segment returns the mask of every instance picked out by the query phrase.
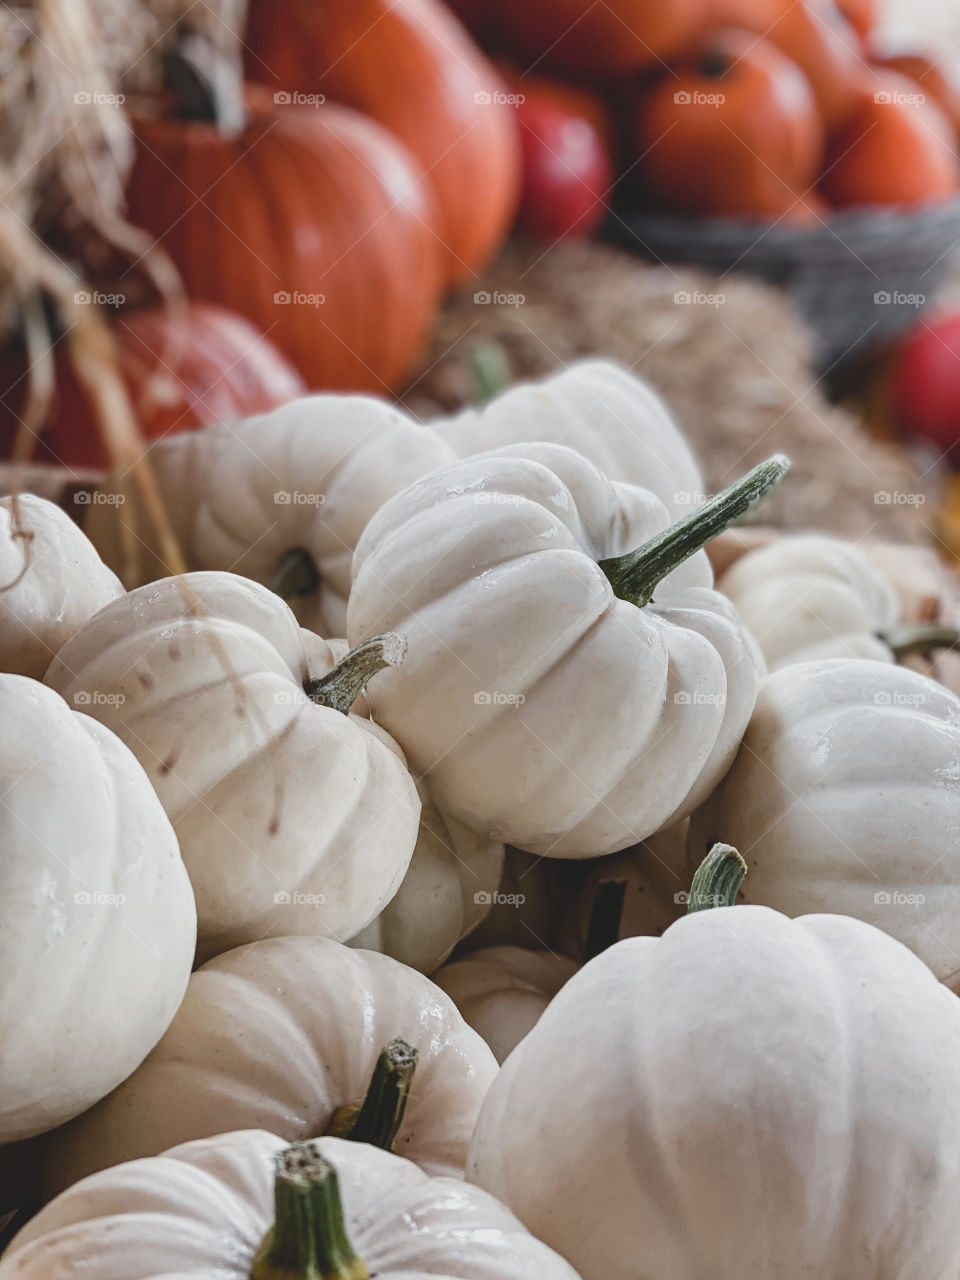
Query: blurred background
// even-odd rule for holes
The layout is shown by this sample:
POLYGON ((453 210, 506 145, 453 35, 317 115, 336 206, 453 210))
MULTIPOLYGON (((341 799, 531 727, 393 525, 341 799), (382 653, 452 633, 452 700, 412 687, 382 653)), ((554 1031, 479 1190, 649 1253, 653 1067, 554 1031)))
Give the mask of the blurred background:
POLYGON ((612 355, 657 386, 690 436, 714 488, 777 448, 794 458, 794 477, 764 519, 931 548, 948 558, 960 551, 960 1, 941 0, 366 0, 41 0, 4 6, 0 19, 0 441, 4 482, 59 496, 135 459, 145 440, 266 410, 313 388, 362 391, 400 401, 423 420, 484 401, 517 379, 539 376, 585 353, 612 355))

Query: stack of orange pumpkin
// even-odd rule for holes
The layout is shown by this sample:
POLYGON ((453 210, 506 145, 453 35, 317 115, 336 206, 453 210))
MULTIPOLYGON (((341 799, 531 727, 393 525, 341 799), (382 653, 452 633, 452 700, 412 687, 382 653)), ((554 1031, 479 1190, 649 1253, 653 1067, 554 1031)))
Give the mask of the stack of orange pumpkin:
POLYGON ((914 51, 885 51, 877 34, 875 0, 713 0, 614 0, 589 6, 578 0, 528 0, 521 6, 501 0, 451 0, 477 31, 497 31, 495 50, 589 85, 620 103, 625 129, 619 160, 623 180, 649 207, 687 215, 750 217, 810 223, 837 207, 890 205, 911 206, 952 198, 960 189, 960 82, 953 80, 945 65, 914 51))

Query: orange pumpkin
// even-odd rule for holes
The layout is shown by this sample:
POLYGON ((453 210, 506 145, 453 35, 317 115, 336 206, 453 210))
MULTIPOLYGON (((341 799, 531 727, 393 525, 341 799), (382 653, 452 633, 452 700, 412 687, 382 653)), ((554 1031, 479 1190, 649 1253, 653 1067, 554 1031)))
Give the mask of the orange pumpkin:
POLYGON ((638 97, 635 111, 637 174, 646 194, 667 208, 691 214, 781 216, 791 210, 815 182, 823 153, 823 135, 812 92, 800 70, 769 44, 751 34, 733 29, 713 33, 696 62, 677 64, 674 71, 638 97))
POLYGON ((531 58, 542 59, 547 68, 606 75, 628 73, 648 67, 658 67, 688 46, 700 27, 710 0, 599 0, 594 4, 578 0, 516 0, 503 6, 500 23, 508 46, 531 58))
POLYGON ((821 116, 828 130, 841 124, 859 109, 872 91, 872 76, 864 59, 859 36, 831 0, 805 0, 787 5, 781 18, 764 31, 765 37, 798 65, 811 84, 821 116))
MULTIPOLYGON (((265 412, 301 395, 307 389, 299 375, 268 339, 243 317, 211 304, 193 302, 182 308, 153 307, 145 310, 119 312, 112 326, 120 368, 134 404, 143 437, 153 439, 184 430, 265 412)), ((56 350, 56 391, 49 416, 34 452, 34 460, 80 468, 108 466, 89 402, 60 346, 56 350)), ((27 390, 27 361, 22 349, 11 348, 0 359, 0 456, 10 456, 27 390)))
POLYGON ((921 52, 905 51, 880 56, 875 59, 878 66, 887 68, 913 81, 926 96, 934 102, 949 119, 956 134, 960 137, 960 78, 945 58, 936 61, 921 52))
POLYGON ((949 199, 960 189, 960 163, 955 153, 955 139, 950 123, 933 101, 923 101, 917 85, 892 71, 878 72, 875 93, 869 97, 858 113, 830 138, 826 169, 820 185, 829 202, 837 206, 906 205, 949 199))
POLYGON ((460 280, 481 270, 499 247, 510 227, 519 193, 519 153, 516 121, 498 75, 456 19, 436 0, 251 0, 248 21, 248 74, 278 89, 319 94, 367 114, 391 130, 419 161, 436 191, 439 217, 438 230, 445 253, 447 280, 460 280))
POLYGON ((386 392, 396 387, 417 360, 442 293, 433 193, 415 161, 397 140, 373 121, 344 107, 277 105, 265 90, 251 92, 246 121, 241 129, 231 132, 210 121, 143 117, 135 120, 136 157, 127 188, 130 217, 158 238, 179 269, 190 295, 229 306, 258 324, 288 356, 311 387, 386 392))

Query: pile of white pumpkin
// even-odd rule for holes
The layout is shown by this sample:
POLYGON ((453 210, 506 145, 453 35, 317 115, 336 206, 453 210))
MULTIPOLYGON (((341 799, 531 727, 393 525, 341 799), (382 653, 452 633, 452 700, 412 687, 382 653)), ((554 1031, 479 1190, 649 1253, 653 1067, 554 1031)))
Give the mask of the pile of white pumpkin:
POLYGON ((956 1280, 960 1267, 960 935, 960 698, 900 664, 900 601, 890 581, 860 547, 815 534, 783 539, 737 560, 715 587, 703 542, 781 476, 780 460, 761 465, 732 495, 706 501, 696 460, 663 405, 635 376, 592 360, 428 428, 370 397, 317 395, 253 420, 168 438, 150 456, 192 573, 161 579, 150 533, 108 487, 88 507, 87 536, 56 506, 27 494, 0 503, 0 1212, 14 1209, 0 1280, 77 1276, 281 1280, 802 1280, 956 1280), (143 585, 120 585, 135 548, 143 585), (26 1171, 41 1163, 40 1212, 26 1171))

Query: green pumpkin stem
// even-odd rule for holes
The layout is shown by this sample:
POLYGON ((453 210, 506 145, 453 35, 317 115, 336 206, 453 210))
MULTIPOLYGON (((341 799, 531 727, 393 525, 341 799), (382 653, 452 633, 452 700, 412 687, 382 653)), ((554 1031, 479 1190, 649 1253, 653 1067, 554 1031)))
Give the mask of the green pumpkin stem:
POLYGON ((418 1050, 400 1038, 396 1038, 387 1045, 378 1057, 364 1101, 359 1106, 351 1105, 340 1107, 334 1115, 327 1129, 327 1134, 392 1150, 405 1113, 418 1056, 418 1050))
POLYGON ((297 1142, 276 1156, 275 1198, 275 1221, 263 1240, 251 1268, 251 1280, 368 1280, 370 1271, 354 1251, 346 1231, 338 1178, 335 1168, 321 1155, 317 1142, 297 1142))
POLYGON ((951 627, 935 624, 905 624, 877 633, 880 640, 888 646, 898 662, 904 658, 916 654, 929 655, 932 651, 960 647, 960 630, 951 627))
POLYGON ((327 675, 304 682, 304 690, 313 701, 347 715, 354 703, 373 675, 384 668, 399 666, 405 657, 407 645, 406 640, 397 633, 391 632, 370 638, 349 651, 327 675))
POLYGON ((295 547, 285 552, 281 559, 273 576, 267 584, 270 590, 285 600, 308 594, 316 589, 320 583, 320 575, 312 555, 305 548, 295 547))
POLYGON ((649 603, 658 584, 667 576, 751 509, 782 481, 791 464, 784 455, 774 455, 691 514, 654 537, 638 549, 625 555, 600 561, 600 567, 610 581, 617 596, 640 607, 649 603))
POLYGON ((687 914, 708 909, 733 906, 747 871, 747 865, 738 851, 730 845, 716 842, 712 847, 694 875, 688 899, 687 914))
POLYGON ((626 880, 600 880, 595 887, 593 903, 588 926, 583 960, 585 964, 619 941, 622 914, 627 884, 626 880))

